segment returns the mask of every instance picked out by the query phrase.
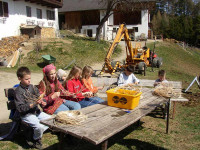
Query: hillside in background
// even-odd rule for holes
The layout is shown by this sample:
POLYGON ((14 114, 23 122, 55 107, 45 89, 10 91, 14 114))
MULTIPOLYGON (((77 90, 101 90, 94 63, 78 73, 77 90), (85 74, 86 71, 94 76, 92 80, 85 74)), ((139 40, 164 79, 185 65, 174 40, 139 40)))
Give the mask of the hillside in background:
MULTIPOLYGON (((155 52, 158 56, 163 58, 163 64, 160 69, 162 69, 166 70, 167 74, 167 79, 170 80, 175 80, 182 81, 183 83, 183 87, 185 87, 193 80, 195 76, 199 76, 200 74, 200 49, 194 48, 190 48, 184 49, 180 46, 174 43, 166 42, 157 42, 156 45, 155 52)), ((157 72, 156 74, 148 71, 147 73, 147 77, 145 78, 148 78, 148 74, 151 79, 155 78, 155 74, 157 76, 157 72)), ((155 43, 151 43, 147 45, 149 46, 152 51, 155 43)), ((156 72, 159 70, 158 69, 154 69, 155 71, 156 72)))

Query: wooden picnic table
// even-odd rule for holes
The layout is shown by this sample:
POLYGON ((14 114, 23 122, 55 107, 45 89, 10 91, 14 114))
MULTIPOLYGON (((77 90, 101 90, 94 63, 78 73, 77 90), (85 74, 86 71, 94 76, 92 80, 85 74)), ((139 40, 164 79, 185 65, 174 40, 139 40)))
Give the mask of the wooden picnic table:
MULTIPOLYGON (((168 134, 169 124, 169 107, 170 99, 152 95, 153 89, 151 88, 146 88, 142 87, 142 93, 139 104, 135 109, 131 110, 128 110, 131 112, 127 112, 127 110, 109 106, 108 107, 107 102, 100 104, 93 105, 82 109, 80 111, 84 114, 88 116, 87 120, 80 125, 66 125, 62 124, 62 125, 55 124, 54 119, 54 118, 49 119, 47 120, 41 121, 41 123, 46 125, 53 129, 65 134, 69 134, 75 137, 88 141, 93 144, 97 145, 101 143, 102 145, 102 149, 107 149, 107 145, 108 139, 117 133, 126 128, 132 124, 138 121, 144 116, 145 116, 151 112, 158 106, 166 102, 167 102, 167 120, 166 131, 168 134)), ((181 86, 179 81, 179 83, 174 83, 172 84, 176 85, 179 90, 181 86)))

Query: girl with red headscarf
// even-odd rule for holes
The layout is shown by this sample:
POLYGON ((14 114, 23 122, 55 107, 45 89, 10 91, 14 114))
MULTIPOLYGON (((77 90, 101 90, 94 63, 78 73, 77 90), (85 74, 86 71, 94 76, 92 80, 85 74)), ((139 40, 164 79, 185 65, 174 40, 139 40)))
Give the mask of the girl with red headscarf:
POLYGON ((63 99, 62 97, 71 96, 73 97, 73 94, 64 89, 60 82, 58 80, 56 74, 56 67, 52 64, 48 65, 43 68, 44 77, 43 80, 41 80, 39 84, 39 88, 40 94, 43 94, 47 104, 43 107, 44 112, 48 113, 49 114, 56 114, 60 111, 72 110, 76 110, 81 109, 81 107, 79 103, 63 99))

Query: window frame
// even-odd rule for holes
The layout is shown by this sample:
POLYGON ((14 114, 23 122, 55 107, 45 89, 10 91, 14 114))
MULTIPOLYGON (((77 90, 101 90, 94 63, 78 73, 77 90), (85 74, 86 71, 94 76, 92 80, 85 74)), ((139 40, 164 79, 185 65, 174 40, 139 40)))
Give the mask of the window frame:
POLYGON ((40 9, 36 8, 37 18, 38 19, 42 19, 42 9, 40 9), (39 13, 41 14, 38 14, 39 13), (40 16, 39 17, 39 15, 40 15, 40 16))
POLYGON ((26 6, 26 13, 27 17, 32 17, 32 13, 31 8, 30 6, 26 6))
POLYGON ((9 17, 9 13, 8 2, 0 1, 0 8, 1 6, 0 11, 0 17, 9 17))
POLYGON ((47 20, 55 20, 55 11, 51 10, 46 10, 47 20))

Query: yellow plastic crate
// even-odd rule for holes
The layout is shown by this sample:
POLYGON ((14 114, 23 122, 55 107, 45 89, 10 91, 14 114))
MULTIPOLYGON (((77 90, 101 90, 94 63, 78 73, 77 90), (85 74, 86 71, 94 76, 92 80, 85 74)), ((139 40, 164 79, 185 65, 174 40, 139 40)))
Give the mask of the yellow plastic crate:
POLYGON ((116 93, 115 91, 114 93, 115 89, 111 89, 107 91, 106 90, 108 102, 109 107, 110 106, 112 106, 120 108, 129 109, 133 109, 138 106, 140 98, 140 95, 143 93, 141 92, 137 93, 139 94, 133 95, 133 94, 137 92, 135 91, 127 90, 123 89, 119 89, 116 93))

